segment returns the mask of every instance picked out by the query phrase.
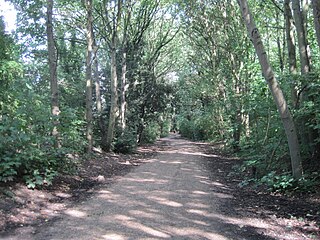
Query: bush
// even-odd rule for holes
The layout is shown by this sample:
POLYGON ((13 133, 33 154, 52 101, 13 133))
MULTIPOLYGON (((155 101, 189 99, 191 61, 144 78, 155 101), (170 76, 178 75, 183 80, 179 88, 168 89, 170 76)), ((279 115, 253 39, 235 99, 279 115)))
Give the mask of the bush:
POLYGON ((205 140, 205 130, 203 126, 201 126, 201 122, 195 123, 194 121, 183 118, 179 123, 179 131, 182 136, 193 140, 205 140))
POLYGON ((144 129, 142 133, 141 139, 141 143, 153 143, 159 138, 161 133, 160 132, 160 127, 157 122, 151 122, 147 124, 147 125, 144 129))
POLYGON ((126 131, 125 133, 117 137, 114 143, 114 152, 118 153, 122 153, 126 154, 131 153, 136 149, 137 143, 135 134, 129 131, 126 131))
POLYGON ((39 185, 50 184, 55 176, 60 172, 62 173, 69 172, 74 169, 74 164, 66 157, 67 153, 73 153, 79 151, 79 146, 81 146, 81 135, 77 125, 70 114, 67 116, 62 116, 59 128, 60 137, 62 147, 57 149, 53 147, 54 139, 51 135, 52 129, 52 125, 50 119, 50 111, 43 105, 35 101, 34 105, 22 105, 14 111, 15 117, 10 117, 14 114, 3 115, 1 120, 0 133, 0 181, 5 182, 14 180, 18 178, 24 179, 29 188, 33 188, 39 185))
POLYGON ((169 135, 170 130, 171 126, 171 122, 169 120, 165 120, 162 124, 161 132, 160 137, 165 137, 169 135))

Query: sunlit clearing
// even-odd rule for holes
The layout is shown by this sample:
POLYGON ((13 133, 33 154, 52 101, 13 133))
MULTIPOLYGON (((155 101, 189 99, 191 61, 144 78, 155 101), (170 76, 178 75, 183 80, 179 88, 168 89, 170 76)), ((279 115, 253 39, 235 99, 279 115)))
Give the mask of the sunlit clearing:
POLYGON ((4 17, 4 19, 6 26, 6 31, 10 32, 16 29, 16 15, 17 13, 14 8, 12 4, 3 0, 0 0, 0 15, 4 17))
POLYGON ((180 203, 173 201, 171 201, 167 199, 159 197, 154 196, 150 196, 149 198, 148 196, 148 199, 156 201, 161 204, 173 207, 182 207, 184 206, 180 203))
POLYGON ((116 233, 109 233, 107 234, 106 234, 102 236, 104 238, 102 239, 109 240, 125 240, 129 238, 123 236, 116 233))
POLYGON ((229 194, 217 193, 213 193, 213 195, 219 198, 224 199, 233 199, 234 197, 233 196, 229 194))
POLYGON ((159 214, 149 213, 144 211, 136 210, 133 210, 129 211, 130 214, 141 218, 141 217, 146 218, 155 219, 164 218, 158 215, 159 214))
POLYGON ((136 178, 133 178, 125 177, 121 179, 118 180, 121 181, 137 182, 142 183, 150 183, 163 184, 167 184, 168 182, 168 180, 161 180, 154 178, 145 179, 139 178, 140 179, 136 178))
POLYGON ((87 214, 84 212, 78 210, 74 210, 70 209, 72 210, 67 210, 64 212, 68 215, 73 216, 71 217, 82 218, 87 217, 87 214))
POLYGON ((194 191, 191 193, 195 194, 200 195, 209 195, 209 193, 201 191, 194 191))
POLYGON ((218 157, 218 155, 210 154, 212 155, 202 153, 200 152, 191 152, 181 151, 178 153, 189 155, 197 156, 210 157, 218 157))
POLYGON ((188 210, 187 211, 187 212, 197 214, 203 216, 207 216, 208 218, 208 212, 206 211, 201 210, 197 209, 190 209, 188 210))
POLYGON ((200 208, 209 209, 210 207, 209 205, 205 204, 202 203, 197 201, 198 202, 191 202, 187 203, 188 208, 189 207, 196 208, 200 208))
POLYGON ((221 187, 219 186, 224 186, 224 185, 218 182, 213 182, 212 185, 218 186, 221 187))
POLYGON ((168 227, 168 229, 169 231, 174 233, 174 235, 186 236, 187 237, 191 239, 191 237, 191 236, 198 237, 196 238, 192 238, 193 239, 206 239, 223 240, 227 240, 230 238, 227 238, 219 234, 205 231, 199 229, 193 228, 184 228, 168 227))
POLYGON ((159 238, 171 238, 171 236, 165 233, 150 227, 144 225, 135 221, 132 221, 133 219, 129 217, 122 215, 117 215, 113 217, 116 220, 120 220, 121 222, 120 224, 124 225, 125 227, 141 231, 159 238))
POLYGON ((182 162, 180 161, 170 161, 172 162, 164 161, 160 161, 160 163, 169 164, 173 164, 177 165, 178 164, 182 164, 182 162))

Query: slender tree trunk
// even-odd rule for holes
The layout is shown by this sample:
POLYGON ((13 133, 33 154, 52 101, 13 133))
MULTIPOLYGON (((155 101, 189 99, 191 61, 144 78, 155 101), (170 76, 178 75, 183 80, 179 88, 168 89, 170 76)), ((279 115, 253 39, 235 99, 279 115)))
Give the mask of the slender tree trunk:
POLYGON ((318 47, 320 47, 320 0, 312 0, 313 11, 314 25, 316 33, 317 40, 318 44, 318 47))
MULTIPOLYGON (((99 66, 97 56, 96 57, 95 55, 93 64, 94 72, 95 90, 96 100, 96 104, 97 112, 99 116, 102 114, 102 107, 101 96, 101 92, 100 88, 101 88, 100 84, 99 73, 99 66)), ((95 54, 97 54, 96 52, 95 54)))
POLYGON ((121 89, 121 94, 120 99, 121 103, 120 110, 120 124, 122 132, 122 134, 124 133, 126 126, 126 121, 125 117, 126 109, 127 102, 126 102, 127 82, 126 78, 127 68, 127 57, 126 48, 125 46, 122 55, 122 62, 121 89))
POLYGON ((106 25, 108 26, 110 33, 110 38, 107 39, 110 51, 111 78, 110 91, 111 91, 110 108, 108 127, 107 132, 106 141, 102 143, 102 146, 105 151, 112 151, 112 144, 114 136, 116 121, 119 114, 118 99, 118 88, 117 65, 117 53, 118 27, 121 21, 122 13, 122 8, 123 0, 114 1, 115 5, 114 4, 113 18, 111 22, 107 20, 106 25))
MULTIPOLYGON (((302 17, 303 21, 303 25, 305 34, 307 34, 308 30, 308 21, 309 5, 309 0, 301 0, 302 9, 301 10, 302 17)), ((309 57, 310 59, 310 54, 309 57)), ((308 46, 308 43, 307 44, 308 46)))
POLYGON ((125 130, 126 126, 126 112, 127 108, 126 93, 128 89, 127 80, 127 55, 128 41, 127 37, 128 31, 128 27, 131 20, 131 3, 132 5, 131 0, 127 0, 126 2, 125 9, 125 15, 123 18, 123 29, 122 50, 122 60, 121 65, 122 67, 121 72, 120 103, 120 125, 122 133, 120 134, 123 134, 125 130))
POLYGON ((107 134, 107 140, 105 145, 105 149, 106 151, 110 151, 112 147, 112 143, 114 136, 114 134, 116 119, 118 116, 118 86, 117 71, 116 52, 115 35, 112 40, 110 52, 111 58, 111 102, 109 120, 107 134))
POLYGON ((87 145, 87 153, 91 153, 92 152, 93 144, 93 117, 92 108, 93 104, 92 97, 92 87, 93 83, 92 76, 92 67, 93 45, 94 39, 93 32, 93 28, 92 3, 93 5, 92 0, 85 0, 86 9, 87 13, 87 21, 86 38, 87 42, 86 65, 86 117, 87 127, 86 131, 87 145))
MULTIPOLYGON (((283 49, 282 48, 280 37, 280 35, 283 35, 278 33, 282 30, 277 29, 277 42, 278 54, 280 69, 281 73, 283 73, 284 69, 284 62, 282 56, 283 56, 282 53, 283 49)), ((276 21, 279 22, 280 22, 278 11, 276 13, 276 21)))
POLYGON ((294 17, 297 34, 298 43, 299 47, 299 51, 301 64, 301 72, 302 74, 306 74, 310 72, 310 60, 309 62, 307 43, 306 39, 305 30, 304 26, 302 13, 300 5, 300 0, 292 0, 293 15, 294 17))
POLYGON ((292 173, 294 178, 298 179, 302 177, 302 165, 301 160, 299 143, 294 123, 287 104, 282 91, 276 79, 271 66, 268 59, 259 31, 256 26, 253 18, 250 12, 247 0, 238 0, 239 5, 247 28, 247 31, 252 41, 258 57, 262 70, 262 72, 267 82, 279 112, 286 134, 290 152, 291 159, 292 173))
MULTIPOLYGON (((290 0, 285 0, 284 3, 284 10, 286 26, 286 32, 287 48, 288 54, 289 70, 290 74, 294 76, 295 75, 297 74, 297 69, 296 52, 295 41, 294 24, 291 7, 290 6, 290 0)), ((297 107, 298 99, 296 86, 296 82, 293 77, 293 79, 291 82, 291 95, 292 103, 295 108, 297 107)))
POLYGON ((107 130, 105 122, 103 115, 102 109, 101 92, 101 84, 99 76, 99 66, 97 54, 97 47, 95 41, 94 42, 95 55, 93 65, 95 88, 96 105, 98 118, 98 124, 100 129, 101 139, 101 144, 102 148, 104 148, 103 146, 107 141, 107 130))
MULTIPOLYGON (((292 0, 294 16, 297 33, 300 57, 301 67, 301 74, 306 75, 310 73, 310 55, 307 43, 306 30, 306 24, 304 23, 306 16, 307 1, 303 0, 303 9, 301 10, 300 4, 300 0, 292 0)), ((314 144, 319 135, 317 131, 308 126, 308 123, 312 122, 315 118, 314 114, 309 114, 303 116, 300 123, 301 127, 301 139, 305 146, 312 155, 316 149, 314 144)), ((308 95, 308 87, 307 89, 308 82, 305 82, 303 89, 300 95, 300 99, 299 99, 302 103, 310 100, 312 101, 308 95)))
POLYGON ((47 30, 47 37, 48 57, 50 77, 51 100, 51 111, 53 118, 53 129, 52 134, 54 138, 55 144, 54 142, 54 147, 58 148, 60 144, 59 143, 59 134, 58 130, 60 109, 59 108, 59 95, 58 91, 57 70, 57 51, 56 49, 53 28, 53 0, 47 0, 47 20, 46 24, 47 30))

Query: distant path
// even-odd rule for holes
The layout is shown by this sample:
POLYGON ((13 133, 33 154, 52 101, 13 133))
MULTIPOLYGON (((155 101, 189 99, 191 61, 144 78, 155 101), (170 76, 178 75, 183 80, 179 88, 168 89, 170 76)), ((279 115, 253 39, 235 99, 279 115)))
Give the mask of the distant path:
POLYGON ((251 232, 241 231, 243 220, 222 215, 218 210, 224 199, 232 198, 232 195, 215 192, 215 188, 224 188, 220 184, 209 179, 209 173, 201 163, 204 157, 210 157, 204 154, 199 145, 173 135, 162 140, 166 146, 147 163, 135 168, 132 172, 121 178, 113 184, 103 187, 89 199, 73 208, 66 210, 64 216, 46 228, 42 228, 32 235, 14 236, 5 239, 63 240, 96 240, 159 239, 210 239, 214 240, 231 239, 273 239, 259 234, 254 228, 251 232))

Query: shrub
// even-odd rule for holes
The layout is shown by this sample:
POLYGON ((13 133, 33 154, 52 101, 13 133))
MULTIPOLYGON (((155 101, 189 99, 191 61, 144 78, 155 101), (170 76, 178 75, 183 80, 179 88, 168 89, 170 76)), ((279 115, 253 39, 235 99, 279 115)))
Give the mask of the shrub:
POLYGON ((169 135, 170 130, 171 126, 171 122, 169 120, 165 120, 162 124, 161 132, 160 137, 165 137, 169 135))
POLYGON ((61 143, 62 147, 57 149, 53 147, 54 140, 51 135, 52 128, 50 118, 50 113, 45 106, 36 102, 32 105, 23 105, 15 110, 15 118, 10 115, 2 115, 0 131, 0 181, 5 182, 14 180, 18 178, 24 179, 29 188, 33 188, 39 185, 50 184, 54 177, 60 172, 71 172, 74 168, 74 163, 66 157, 67 153, 73 153, 79 151, 79 147, 82 139, 78 125, 70 114, 61 118, 61 125, 59 129, 61 143))
POLYGON ((147 124, 147 125, 144 129, 142 133, 141 142, 142 143, 154 143, 160 136, 160 127, 157 122, 151 122, 147 124))
POLYGON ((114 152, 128 154, 126 153, 131 153, 136 149, 137 143, 135 134, 129 131, 125 131, 124 133, 117 137, 114 143, 114 152))

